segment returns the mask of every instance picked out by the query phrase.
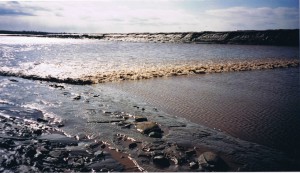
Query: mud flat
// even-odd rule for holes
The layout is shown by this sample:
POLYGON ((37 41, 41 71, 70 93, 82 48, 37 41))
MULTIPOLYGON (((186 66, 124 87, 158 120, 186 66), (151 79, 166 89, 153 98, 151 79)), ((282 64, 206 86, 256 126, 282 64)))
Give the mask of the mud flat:
POLYGON ((109 145, 104 143, 99 139, 92 139, 82 132, 73 137, 64 133, 60 128, 64 126, 61 122, 56 121, 52 118, 45 118, 40 110, 24 108, 5 103, 0 101, 0 128, 1 132, 0 139, 0 154, 1 152, 0 162, 1 166, 0 171, 27 172, 64 172, 68 171, 83 172, 99 171, 103 172, 112 171, 125 171, 136 172, 140 171, 136 165, 128 157, 128 155, 108 149, 109 145))
POLYGON ((36 171, 65 171, 69 170, 80 171, 89 171, 93 170, 104 171, 112 170, 119 171, 215 171, 299 171, 299 159, 291 157, 285 153, 254 143, 235 138, 225 133, 191 122, 186 119, 167 114, 152 106, 138 102, 130 97, 118 93, 114 95, 115 91, 102 85, 94 86, 83 86, 34 81, 19 78, 1 77, 1 98, 17 102, 21 106, 15 106, 6 100, 1 103, 1 128, 4 136, 1 140, 1 152, 5 153, 1 159, 2 169, 13 170, 26 169, 36 171), (32 104, 36 107, 40 106, 58 116, 60 120, 51 124, 51 117, 36 109, 28 108, 32 104), (16 114, 23 119, 32 119, 27 123, 18 118, 12 118, 16 114), (18 153, 22 156, 15 158, 14 153, 18 153), (19 152, 17 145, 22 146, 19 152), (22 94, 23 99, 17 98, 22 94), (43 158, 37 161, 37 157, 43 158), (39 151, 42 155, 38 156, 39 151))

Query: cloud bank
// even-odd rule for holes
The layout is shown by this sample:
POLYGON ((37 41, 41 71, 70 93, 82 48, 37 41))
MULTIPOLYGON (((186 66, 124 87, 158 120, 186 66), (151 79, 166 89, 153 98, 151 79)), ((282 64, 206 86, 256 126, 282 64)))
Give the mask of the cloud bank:
POLYGON ((256 7, 236 6, 224 8, 218 8, 210 7, 210 9, 199 6, 199 9, 193 6, 193 10, 175 3, 176 1, 156 1, 152 2, 148 1, 92 1, 82 2, 78 1, 72 2, 59 2, 55 1, 37 2, 0 2, 0 29, 13 30, 32 30, 58 32, 154 32, 169 32, 200 31, 211 30, 215 31, 234 30, 271 29, 287 29, 299 27, 299 8, 285 7, 256 7))

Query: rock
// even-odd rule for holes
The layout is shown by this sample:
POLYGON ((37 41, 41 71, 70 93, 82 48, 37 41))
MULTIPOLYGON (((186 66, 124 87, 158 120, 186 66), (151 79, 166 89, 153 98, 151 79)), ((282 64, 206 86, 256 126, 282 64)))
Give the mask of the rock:
POLYGON ((103 158, 104 156, 104 155, 103 151, 98 151, 94 153, 95 158, 100 159, 98 158, 103 158))
POLYGON ((37 122, 48 123, 48 120, 46 120, 42 118, 37 118, 37 122))
POLYGON ((225 171, 226 169, 226 165, 224 161, 216 154, 212 152, 205 152, 199 156, 198 161, 199 165, 200 165, 205 169, 207 169, 213 171, 225 171))
POLYGON ((31 158, 33 158, 36 153, 36 149, 32 146, 31 145, 27 146, 24 150, 25 150, 25 156, 31 158))
POLYGON ((48 86, 55 88, 65 89, 65 87, 64 86, 55 84, 52 84, 48 86))
POLYGON ((195 162, 190 162, 189 165, 190 169, 195 169, 199 168, 199 164, 195 162))
POLYGON ((137 147, 137 143, 135 142, 131 143, 130 143, 128 147, 130 148, 128 149, 133 149, 137 147))
POLYGON ((100 147, 103 149, 106 147, 105 143, 104 145, 103 143, 100 147))
POLYGON ((194 155, 196 155, 196 151, 194 150, 189 150, 185 152, 186 155, 190 157, 194 155))
POLYGON ((59 128, 64 127, 64 124, 61 124, 61 123, 56 126, 59 128))
POLYGON ((38 151, 42 153, 43 154, 48 154, 50 152, 48 148, 50 147, 47 146, 40 146, 42 147, 38 148, 38 151))
POLYGON ((138 122, 136 125, 137 130, 142 133, 145 134, 149 134, 151 132, 161 132, 161 130, 157 124, 158 123, 152 122, 138 122))
POLYGON ((162 137, 162 133, 156 132, 150 132, 148 136, 154 138, 161 138, 162 137))
POLYGON ((76 137, 77 140, 83 140, 89 138, 83 133, 79 133, 81 134, 77 134, 76 137))
POLYGON ((134 116, 135 121, 138 122, 142 122, 147 121, 147 118, 142 116, 134 116))
POLYGON ((81 98, 81 96, 79 95, 75 97, 74 96, 73 100, 80 100, 81 98))
POLYGON ((1 165, 4 167, 9 168, 11 168, 17 166, 17 162, 15 157, 11 156, 9 157, 3 161, 1 165))
POLYGON ((131 125, 132 124, 125 124, 122 128, 130 129, 131 125))
POLYGON ((11 147, 13 144, 14 146, 14 141, 13 141, 10 139, 5 139, 5 140, 0 142, 0 147, 2 148, 6 148, 7 149, 11 147))
POLYGON ((18 82, 18 80, 12 79, 8 79, 12 82, 18 82))
POLYGON ((39 136, 40 135, 42 134, 42 130, 41 129, 37 129, 36 131, 35 129, 33 133, 39 136))
POLYGON ((101 142, 92 142, 94 143, 90 143, 87 147, 87 148, 94 149, 98 147, 103 143, 101 142))
POLYGON ((164 167, 168 167, 170 165, 169 160, 162 155, 157 155, 159 156, 155 156, 153 159, 153 163, 157 165, 158 166, 164 167))

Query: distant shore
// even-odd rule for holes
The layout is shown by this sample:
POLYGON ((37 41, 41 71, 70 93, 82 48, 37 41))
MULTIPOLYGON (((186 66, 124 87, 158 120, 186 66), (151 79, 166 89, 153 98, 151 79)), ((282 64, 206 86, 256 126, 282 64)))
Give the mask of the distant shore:
POLYGON ((299 46, 299 29, 281 29, 279 30, 247 30, 229 31, 215 32, 211 31, 195 32, 183 32, 149 33, 53 33, 47 32, 25 31, 12 31, 0 30, 0 34, 12 35, 17 36, 26 36, 49 37, 59 38, 92 39, 97 39, 105 41, 121 41, 134 42, 175 43, 194 43, 199 44, 203 43, 216 44, 231 44, 254 45, 265 45, 288 46, 299 46))

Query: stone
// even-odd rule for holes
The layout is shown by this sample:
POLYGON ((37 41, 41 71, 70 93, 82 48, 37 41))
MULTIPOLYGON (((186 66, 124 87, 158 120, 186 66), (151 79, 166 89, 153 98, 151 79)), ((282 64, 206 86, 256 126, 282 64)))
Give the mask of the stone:
POLYGON ((33 133, 39 136, 40 135, 42 134, 42 130, 41 129, 37 129, 36 131, 35 129, 33 133))
POLYGON ((74 96, 73 100, 80 100, 81 98, 81 96, 79 95, 75 97, 74 96))
POLYGON ((189 150, 185 152, 186 155, 190 157, 194 155, 196 155, 196 151, 194 150, 189 150))
POLYGON ((103 149, 106 147, 105 143, 104 145, 103 143, 100 147, 103 149))
POLYGON ((79 133, 81 134, 77 134, 76 137, 76 138, 78 141, 81 140, 87 139, 87 136, 83 133, 79 133))
POLYGON ((95 158, 99 159, 100 158, 104 157, 104 155, 103 151, 98 151, 94 153, 95 158))
POLYGON ((48 120, 41 118, 37 118, 37 122, 47 123, 48 121, 48 120))
POLYGON ((189 165, 190 169, 195 169, 199 168, 199 164, 193 161, 194 162, 190 162, 189 165))
POLYGON ((87 148, 94 149, 98 147, 103 143, 101 142, 94 142, 90 143, 87 147, 87 148))
POLYGON ((157 165, 158 166, 164 167, 168 167, 170 164, 169 160, 165 157, 162 155, 157 155, 159 156, 155 156, 153 159, 153 163, 157 165))
POLYGON ((128 147, 130 148, 128 149, 133 149, 137 147, 137 143, 135 142, 131 142, 133 143, 130 143, 128 147))
POLYGON ((138 122, 136 125, 137 130, 142 133, 145 134, 149 134, 151 132, 161 132, 161 130, 157 124, 158 123, 152 122, 138 122))
POLYGON ((138 122, 142 122, 147 121, 147 118, 142 116, 134 116, 135 121, 138 122))
POLYGON ((64 124, 61 124, 61 123, 56 126, 59 128, 64 127, 64 124))
POLYGON ((32 146, 30 145, 24 149, 25 151, 25 156, 31 158, 33 158, 36 153, 36 149, 32 146))
POLYGON ((226 169, 226 165, 225 163, 216 153, 208 151, 209 152, 205 152, 199 156, 198 161, 199 165, 205 169, 211 170, 214 171, 225 171, 226 169))
POLYGON ((156 132, 150 132, 148 136, 154 138, 161 138, 162 137, 162 133, 156 132))

